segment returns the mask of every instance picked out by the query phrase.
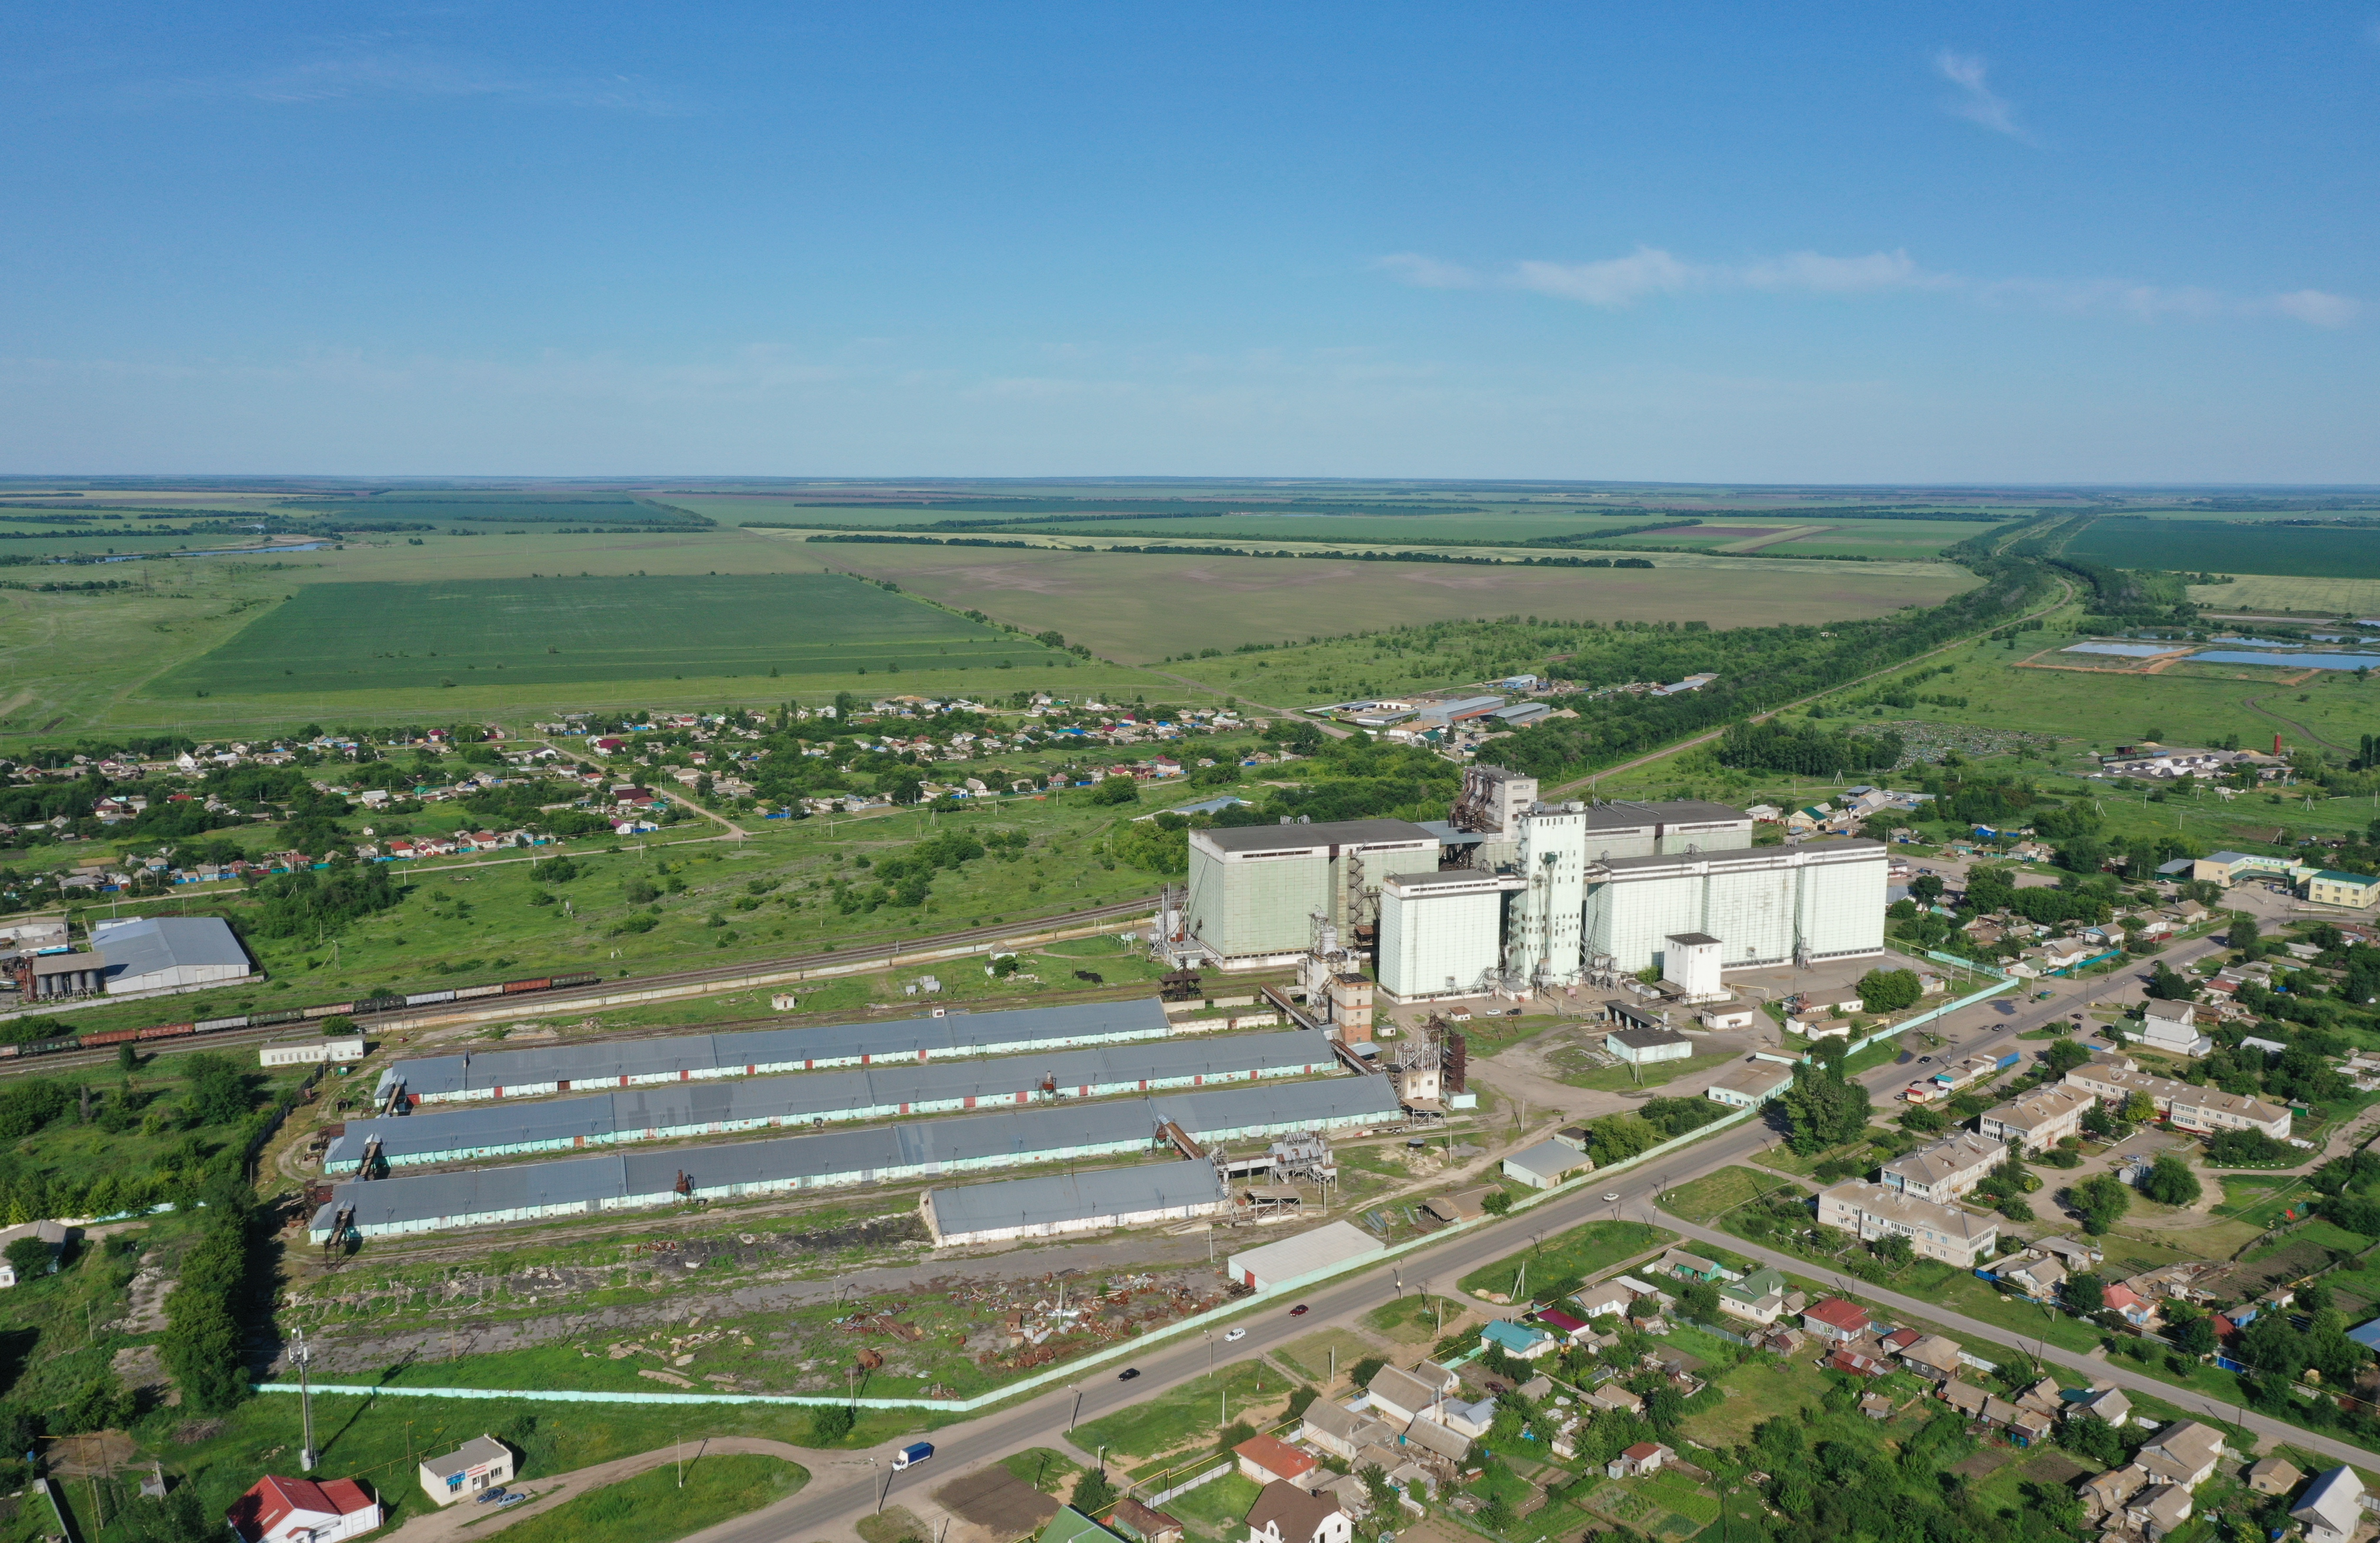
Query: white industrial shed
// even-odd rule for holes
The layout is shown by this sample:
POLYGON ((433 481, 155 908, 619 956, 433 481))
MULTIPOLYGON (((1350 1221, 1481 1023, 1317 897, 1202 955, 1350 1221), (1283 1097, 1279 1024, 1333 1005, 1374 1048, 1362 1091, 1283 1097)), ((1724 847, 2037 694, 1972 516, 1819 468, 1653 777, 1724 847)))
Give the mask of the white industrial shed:
POLYGON ((1296 1283, 1353 1261, 1385 1253, 1385 1245, 1378 1239, 1346 1221, 1334 1221, 1305 1233, 1228 1256, 1226 1276, 1258 1290, 1296 1283))
POLYGON ((919 1202, 924 1221, 937 1246, 995 1243, 1193 1219, 1220 1213, 1231 1204, 1220 1177, 1209 1162, 1180 1161, 1058 1175, 1048 1175, 928 1190, 919 1202))
POLYGON ((242 944, 224 919, 211 917, 164 917, 95 923, 91 933, 93 945, 105 961, 105 991, 119 994, 208 986, 243 980, 255 970, 242 944))

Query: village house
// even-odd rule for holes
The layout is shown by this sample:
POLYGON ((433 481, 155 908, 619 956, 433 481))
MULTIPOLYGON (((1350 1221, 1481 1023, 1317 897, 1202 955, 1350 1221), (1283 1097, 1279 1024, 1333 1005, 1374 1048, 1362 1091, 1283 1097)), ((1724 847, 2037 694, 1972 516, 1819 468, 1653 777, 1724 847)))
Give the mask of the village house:
POLYGON ((1285 1481, 1266 1484, 1246 1517, 1248 1543, 1349 1543, 1353 1530, 1352 1521, 1333 1495, 1313 1493, 1285 1481))
POLYGON ((1805 1309, 1802 1317, 1803 1330, 1830 1342, 1848 1343, 1860 1339, 1870 1331, 1871 1321, 1865 1312, 1855 1305, 1840 1297, 1828 1297, 1805 1309))
POLYGON ((1233 1447, 1239 1473, 1260 1486, 1284 1480, 1296 1482, 1318 1467, 1316 1458, 1273 1436, 1259 1434, 1233 1447))
POLYGON ((2362 1482, 2350 1467, 2338 1466, 2318 1475, 2289 1514, 2304 1526, 2306 1543, 2350 1543, 2362 1521, 2364 1507, 2362 1482))
POLYGON ((1722 1311, 1764 1326, 1773 1324, 1787 1308, 1788 1298, 1792 1294, 1786 1278, 1773 1268, 1763 1267, 1738 1280, 1729 1281, 1718 1287, 1719 1305, 1722 1311))
POLYGON ((2177 1421, 2158 1432, 2137 1454, 2135 1461, 2156 1478, 2189 1489, 2211 1477, 2224 1454, 2223 1434, 2214 1428, 2195 1421, 2177 1421))
POLYGON ((1640 1476, 1658 1472, 1666 1462, 1677 1455, 1667 1446, 1651 1442, 1638 1442, 1625 1449, 1606 1465, 1607 1476, 1617 1479, 1640 1476))

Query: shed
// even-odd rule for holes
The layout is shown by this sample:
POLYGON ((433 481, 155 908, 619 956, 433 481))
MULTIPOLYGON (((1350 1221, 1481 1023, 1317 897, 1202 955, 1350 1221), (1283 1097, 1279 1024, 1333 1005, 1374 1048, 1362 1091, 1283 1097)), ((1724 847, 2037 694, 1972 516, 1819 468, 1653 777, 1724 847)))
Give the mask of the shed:
POLYGON ((1345 1221, 1332 1221, 1309 1233, 1228 1256, 1225 1271, 1230 1278, 1260 1291, 1305 1281, 1357 1260, 1385 1253, 1385 1245, 1369 1233, 1345 1221))
POLYGON ((1560 1185, 1571 1173, 1594 1170, 1594 1161, 1583 1152, 1562 1141, 1548 1139, 1503 1158, 1500 1169, 1505 1175, 1536 1189, 1551 1189, 1560 1185))

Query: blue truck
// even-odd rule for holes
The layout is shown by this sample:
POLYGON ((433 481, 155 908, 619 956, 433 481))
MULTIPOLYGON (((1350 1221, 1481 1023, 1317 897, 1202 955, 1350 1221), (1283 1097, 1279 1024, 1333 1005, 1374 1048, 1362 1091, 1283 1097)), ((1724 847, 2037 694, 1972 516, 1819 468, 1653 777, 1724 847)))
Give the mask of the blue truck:
POLYGON ((902 1449, 893 1455, 891 1466, 895 1470, 904 1470, 931 1458, 935 1450, 931 1444, 924 1442, 916 1442, 902 1449))

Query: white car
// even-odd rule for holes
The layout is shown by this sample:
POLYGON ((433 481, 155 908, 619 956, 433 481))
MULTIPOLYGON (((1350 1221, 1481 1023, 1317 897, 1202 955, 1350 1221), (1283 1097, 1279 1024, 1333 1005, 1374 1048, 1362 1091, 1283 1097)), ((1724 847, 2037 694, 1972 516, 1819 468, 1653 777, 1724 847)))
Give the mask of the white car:
POLYGON ((1602 1200, 1607 1203, 1612 1203, 1620 1200, 1621 1196, 1617 1192, 1605 1192, 1602 1197, 1602 1200))
POLYGON ((1245 1337, 1246 1332, 1245 1328, 1232 1328, 1227 1331, 1225 1338, 1227 1342, 1235 1342, 1245 1337))

